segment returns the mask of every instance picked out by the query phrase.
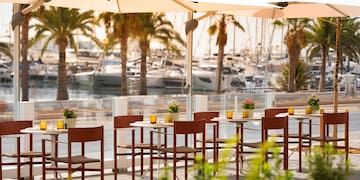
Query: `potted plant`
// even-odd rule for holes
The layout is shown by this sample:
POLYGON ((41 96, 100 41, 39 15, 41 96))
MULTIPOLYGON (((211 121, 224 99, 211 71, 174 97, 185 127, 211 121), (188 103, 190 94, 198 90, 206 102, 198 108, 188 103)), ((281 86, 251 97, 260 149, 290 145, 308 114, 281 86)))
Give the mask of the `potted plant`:
POLYGON ((172 100, 168 101, 168 112, 170 113, 170 117, 171 117, 169 121, 170 121, 170 122, 179 120, 179 104, 177 100, 172 100))
POLYGON ((244 111, 248 112, 246 113, 249 118, 252 118, 253 117, 253 113, 255 108, 255 101, 253 99, 249 98, 245 98, 242 105, 243 111, 244 111))
POLYGON ((74 109, 70 108, 71 107, 67 107, 63 109, 63 114, 65 118, 65 128, 74 128, 76 125, 76 121, 77 115, 74 109))
POLYGON ((307 105, 310 106, 311 110, 313 114, 318 112, 320 108, 319 104, 319 100, 320 101, 318 96, 316 94, 312 94, 314 95, 309 96, 307 101, 307 105))

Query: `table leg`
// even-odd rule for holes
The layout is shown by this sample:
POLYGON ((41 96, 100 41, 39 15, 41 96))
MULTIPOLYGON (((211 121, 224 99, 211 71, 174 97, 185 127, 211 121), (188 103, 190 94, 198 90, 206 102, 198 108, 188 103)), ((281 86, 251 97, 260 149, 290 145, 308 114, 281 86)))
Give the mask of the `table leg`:
MULTIPOLYGON (((56 134, 52 135, 51 136, 51 156, 54 157, 58 157, 58 144, 56 143, 58 140, 58 135, 54 135, 56 134)), ((56 179, 58 179, 58 175, 57 171, 54 171, 54 179, 58 180, 56 179)), ((57 167, 57 162, 52 162, 51 165, 53 167, 57 167)))
POLYGON ((239 139, 238 139, 240 134, 239 133, 239 127, 237 124, 236 129, 236 153, 235 157, 236 167, 236 179, 239 179, 239 139))
MULTIPOLYGON (((161 133, 160 135, 161 131, 159 127, 157 130, 157 148, 160 148, 161 146, 161 133)), ((157 177, 159 177, 160 171, 160 161, 159 159, 158 164, 157 177)), ((158 155, 160 158, 161 154, 160 151, 158 151, 158 155)))
MULTIPOLYGON (((244 132, 243 127, 243 123, 241 123, 240 126, 240 136, 239 136, 241 144, 240 149, 241 153, 244 153, 243 152, 243 136, 244 132)), ((243 174, 243 163, 244 161, 243 154, 242 154, 240 156, 241 167, 240 170, 241 174, 243 174)))
MULTIPOLYGON (((320 117, 320 136, 323 136, 325 129, 323 127, 323 117, 320 117)), ((320 145, 323 146, 324 146, 325 142, 324 141, 320 141, 320 145)), ((326 134, 325 135, 326 137, 326 134)))
POLYGON ((299 172, 302 172, 302 119, 300 119, 298 124, 299 128, 299 133, 298 131, 299 138, 298 136, 299 142, 299 148, 298 146, 299 150, 298 149, 299 157, 299 172))

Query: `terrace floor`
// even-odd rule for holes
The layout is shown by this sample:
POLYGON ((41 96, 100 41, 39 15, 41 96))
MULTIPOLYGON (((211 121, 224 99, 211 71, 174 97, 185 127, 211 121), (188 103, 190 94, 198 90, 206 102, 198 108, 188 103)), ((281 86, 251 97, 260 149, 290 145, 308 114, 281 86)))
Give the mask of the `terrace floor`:
MULTIPOLYGON (((294 179, 308 179, 308 175, 306 172, 306 163, 303 159, 303 173, 298 172, 298 154, 295 152, 289 159, 289 170, 293 172, 294 176, 294 179)), ((350 157, 350 169, 351 175, 347 178, 350 180, 356 180, 360 179, 360 165, 357 163, 360 162, 360 151, 356 151, 355 153, 351 153, 349 157, 350 157)), ((350 132, 351 141, 349 146, 356 149, 356 150, 360 149, 360 131, 358 132, 350 132)), ((229 180, 236 179, 235 174, 235 164, 236 163, 232 162, 227 165, 226 171, 229 180)), ((131 172, 121 173, 118 175, 118 179, 131 179, 131 172)), ((184 179, 184 168, 180 167, 177 171, 177 175, 178 179, 184 179)), ((111 171, 112 170, 108 170, 104 173, 106 174, 105 180, 115 179, 111 171)), ((101 178, 97 175, 90 175, 85 179, 90 180, 97 180, 101 178)), ((244 172, 248 171, 248 163, 246 160, 244 163, 244 172)), ((143 179, 149 179, 149 173, 147 173, 143 179)), ((74 173, 74 179, 80 179, 74 173)), ((153 176, 157 177, 157 171, 155 171, 153 176)), ((245 179, 243 174, 240 179, 245 179)), ((141 179, 138 175, 135 179, 141 179)), ((191 177, 191 171, 188 176, 191 177)), ((188 178, 191 179, 193 178, 188 178)))

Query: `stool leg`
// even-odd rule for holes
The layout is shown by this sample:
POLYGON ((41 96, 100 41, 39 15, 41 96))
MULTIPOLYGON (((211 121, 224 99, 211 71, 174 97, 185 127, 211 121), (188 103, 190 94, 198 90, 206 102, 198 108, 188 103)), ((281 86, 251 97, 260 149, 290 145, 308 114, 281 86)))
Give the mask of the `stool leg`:
POLYGON ((114 155, 114 180, 117 180, 118 169, 117 168, 117 131, 115 128, 113 132, 113 137, 114 141, 113 143, 114 149, 113 147, 114 155))
POLYGON ((20 137, 18 137, 17 140, 17 179, 20 180, 21 180, 21 169, 20 171, 21 167, 20 169, 21 164, 20 151, 20 137))
POLYGON ((302 120, 299 120, 298 127, 299 125, 299 132, 298 130, 299 138, 299 172, 302 172, 302 120))
POLYGON ((135 143, 135 132, 136 131, 132 130, 132 148, 131 146, 132 154, 132 180, 135 180, 135 156, 134 158, 135 154, 135 147, 134 149, 135 143))
POLYGON ((30 158, 29 167, 29 177, 30 175, 29 179, 32 180, 33 178, 33 158, 30 158))

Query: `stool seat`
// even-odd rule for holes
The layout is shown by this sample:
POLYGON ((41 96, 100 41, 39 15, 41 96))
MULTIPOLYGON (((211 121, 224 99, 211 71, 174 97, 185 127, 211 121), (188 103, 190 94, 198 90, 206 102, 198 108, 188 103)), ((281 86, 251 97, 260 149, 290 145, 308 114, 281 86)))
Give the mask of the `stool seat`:
MULTIPOLYGON (((71 163, 73 164, 90 163, 100 162, 101 161, 100 159, 90 158, 85 156, 79 155, 75 155, 77 156, 72 156, 71 159, 71 163)), ((48 157, 45 159, 57 162, 68 163, 69 163, 69 161, 68 157, 48 157)))

